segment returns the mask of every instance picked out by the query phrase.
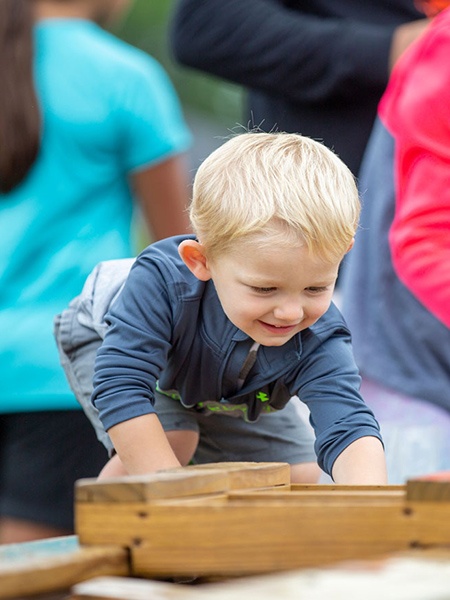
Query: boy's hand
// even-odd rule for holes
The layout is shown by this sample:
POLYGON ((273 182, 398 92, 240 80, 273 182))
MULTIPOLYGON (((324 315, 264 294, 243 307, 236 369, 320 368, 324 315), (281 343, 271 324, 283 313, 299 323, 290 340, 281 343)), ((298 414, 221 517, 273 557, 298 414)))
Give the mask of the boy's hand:
POLYGON ((106 464, 101 471, 98 477, 98 480, 103 480, 118 477, 122 477, 128 475, 128 474, 124 467, 122 462, 116 453, 106 464))
POLYGON ((181 466, 170 445, 157 415, 153 413, 137 417, 123 422, 110 428, 108 432, 125 471, 130 475, 137 475, 155 472, 159 470, 173 468, 181 466))

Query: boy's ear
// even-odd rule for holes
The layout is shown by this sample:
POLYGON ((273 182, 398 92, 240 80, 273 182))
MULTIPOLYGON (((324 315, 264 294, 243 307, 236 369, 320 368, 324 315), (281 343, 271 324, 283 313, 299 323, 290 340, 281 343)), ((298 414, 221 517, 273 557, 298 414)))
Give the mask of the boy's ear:
POLYGON ((346 252, 348 252, 353 248, 355 241, 355 239, 353 238, 346 252))
POLYGON ((191 272, 201 281, 208 281, 211 277, 203 247, 200 243, 194 240, 185 240, 179 245, 178 250, 179 254, 183 261, 191 272))

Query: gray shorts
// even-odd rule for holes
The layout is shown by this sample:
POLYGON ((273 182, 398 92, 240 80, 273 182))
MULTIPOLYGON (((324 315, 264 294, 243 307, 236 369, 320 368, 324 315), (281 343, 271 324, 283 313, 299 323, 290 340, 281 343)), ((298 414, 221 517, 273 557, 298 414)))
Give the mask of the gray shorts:
POLYGON ((197 464, 226 461, 283 462, 291 464, 310 462, 316 462, 316 455, 314 449, 314 437, 310 427, 300 415, 293 400, 289 401, 285 408, 280 411, 262 414, 256 422, 250 423, 241 418, 221 413, 204 414, 192 408, 186 408, 176 399, 157 393, 156 396, 155 409, 165 431, 190 430, 199 433, 200 441, 193 459, 197 464))
MULTIPOLYGON (((315 439, 310 426, 305 422, 292 399, 281 411, 262 414, 256 422, 250 423, 239 417, 235 417, 222 413, 216 414, 212 413, 204 414, 192 408, 186 408, 178 400, 156 392, 155 409, 165 431, 182 430, 192 430, 199 433, 200 439, 194 460, 199 463, 230 461, 283 462, 294 464, 317 461, 314 446, 315 439)), ((77 319, 77 302, 75 299, 69 309, 55 319, 55 335, 62 365, 74 394, 94 427, 97 437, 112 455, 113 446, 99 419, 97 410, 90 401, 95 359, 101 340, 95 331, 80 324, 77 319)))

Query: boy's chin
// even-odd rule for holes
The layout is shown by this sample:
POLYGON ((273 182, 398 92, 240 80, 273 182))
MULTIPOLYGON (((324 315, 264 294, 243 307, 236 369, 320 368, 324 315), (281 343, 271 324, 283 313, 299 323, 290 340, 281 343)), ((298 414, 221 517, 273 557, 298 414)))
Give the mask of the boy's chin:
POLYGON ((270 347, 279 347, 284 345, 292 338, 290 338, 280 341, 273 340, 261 342, 259 343, 263 346, 270 347))
POLYGON ((262 346, 271 347, 279 347, 284 345, 292 339, 295 334, 290 336, 280 337, 260 336, 256 336, 254 337, 250 336, 254 341, 258 343, 262 346))

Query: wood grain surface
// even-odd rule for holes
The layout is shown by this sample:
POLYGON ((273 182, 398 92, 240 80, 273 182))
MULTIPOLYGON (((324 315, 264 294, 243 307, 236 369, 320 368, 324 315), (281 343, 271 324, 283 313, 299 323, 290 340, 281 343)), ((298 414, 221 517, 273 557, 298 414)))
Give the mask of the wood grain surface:
POLYGON ((0 598, 22 598, 31 594, 45 593, 68 589, 74 584, 84 580, 103 575, 128 575, 130 571, 127 550, 118 546, 108 547, 80 547, 76 536, 64 537, 25 543, 0 546, 0 598))

